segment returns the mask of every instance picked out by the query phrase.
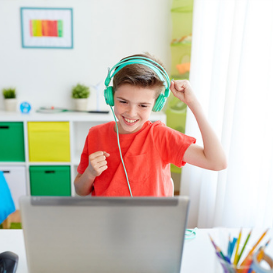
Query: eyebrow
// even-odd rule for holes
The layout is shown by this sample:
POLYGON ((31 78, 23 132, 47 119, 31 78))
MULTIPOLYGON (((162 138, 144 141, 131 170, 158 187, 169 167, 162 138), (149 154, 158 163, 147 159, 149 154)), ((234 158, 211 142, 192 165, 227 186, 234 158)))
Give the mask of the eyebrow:
MULTIPOLYGON (((139 104, 151 105, 151 103, 145 102, 140 102, 139 104)), ((117 97, 117 99, 121 100, 128 101, 127 99, 121 97, 117 97)))

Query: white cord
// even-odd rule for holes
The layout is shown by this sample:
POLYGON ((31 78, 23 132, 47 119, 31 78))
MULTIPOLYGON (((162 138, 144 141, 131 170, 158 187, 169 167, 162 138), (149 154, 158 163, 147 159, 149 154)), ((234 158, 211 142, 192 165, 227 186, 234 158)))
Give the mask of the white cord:
POLYGON ((110 107, 112 112, 115 120, 117 133, 117 139, 119 150, 121 160, 124 170, 128 186, 131 197, 133 197, 129 181, 127 173, 123 159, 121 151, 120 143, 119 139, 119 135, 117 121, 113 110, 111 106, 110 107))

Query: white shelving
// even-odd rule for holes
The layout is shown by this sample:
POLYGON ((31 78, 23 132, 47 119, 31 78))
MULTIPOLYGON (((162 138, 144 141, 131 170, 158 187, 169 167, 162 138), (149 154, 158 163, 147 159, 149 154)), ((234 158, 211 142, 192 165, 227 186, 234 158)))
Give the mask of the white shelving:
MULTIPOLYGON (((58 166, 64 166, 62 165, 70 166, 71 178, 71 195, 74 196, 75 194, 73 182, 77 172, 77 167, 79 163, 80 157, 89 128, 93 126, 114 120, 112 114, 113 113, 105 114, 100 114, 72 112, 64 112, 51 114, 39 113, 24 114, 0 111, 0 122, 23 122, 24 132, 25 161, 26 162, 6 162, 0 161, 0 168, 7 166, 23 166, 26 170, 26 190, 27 194, 30 194, 30 188, 29 167, 38 165, 41 166, 47 166, 51 165, 58 166), (69 122, 70 146, 70 162, 29 162, 28 131, 28 122, 34 122, 32 121, 43 122, 69 122)), ((164 113, 152 113, 150 120, 153 122, 159 120, 166 124, 166 117, 164 113)))

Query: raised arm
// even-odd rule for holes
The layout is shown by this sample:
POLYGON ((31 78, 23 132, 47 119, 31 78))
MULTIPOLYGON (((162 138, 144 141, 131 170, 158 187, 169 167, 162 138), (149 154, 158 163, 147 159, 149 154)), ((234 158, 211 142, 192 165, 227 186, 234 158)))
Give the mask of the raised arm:
POLYGON ((184 155, 183 160, 188 163, 199 167, 211 170, 219 171, 225 169, 227 165, 226 157, 220 142, 205 116, 205 115, 199 102, 195 96, 189 81, 185 80, 180 80, 176 81, 172 81, 170 88, 175 97, 187 104, 190 109, 195 117, 201 133, 203 142, 203 147, 193 144, 187 149, 184 155))

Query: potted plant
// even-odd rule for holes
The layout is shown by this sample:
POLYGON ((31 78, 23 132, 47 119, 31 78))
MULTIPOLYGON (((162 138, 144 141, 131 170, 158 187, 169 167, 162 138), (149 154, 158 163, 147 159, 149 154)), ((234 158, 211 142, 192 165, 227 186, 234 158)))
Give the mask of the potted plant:
POLYGON ((87 110, 88 97, 90 96, 90 88, 87 86, 78 83, 77 85, 72 88, 72 98, 73 98, 75 102, 75 106, 76 110, 83 111, 87 110))
POLYGON ((14 88, 5 88, 1 91, 3 92, 4 102, 5 110, 8 111, 16 111, 17 105, 16 93, 16 89, 14 88))

